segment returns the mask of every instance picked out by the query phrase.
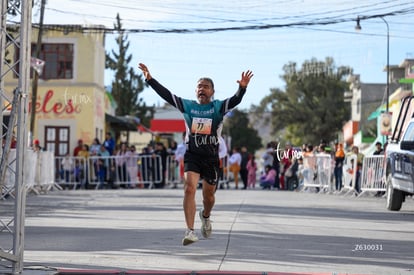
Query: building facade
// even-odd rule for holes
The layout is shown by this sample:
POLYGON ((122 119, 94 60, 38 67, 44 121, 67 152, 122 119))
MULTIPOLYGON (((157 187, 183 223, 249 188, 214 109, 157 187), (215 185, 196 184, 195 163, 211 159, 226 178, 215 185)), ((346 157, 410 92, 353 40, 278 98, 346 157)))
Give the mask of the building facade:
MULTIPOLYGON (((36 101, 30 104, 30 112, 35 112, 35 121, 32 135, 32 139, 38 139, 42 147, 47 150, 54 151, 55 155, 59 156, 71 153, 78 140, 82 139, 86 144, 90 144, 95 137, 101 140, 105 137, 105 113, 114 113, 111 109, 112 104, 106 94, 104 86, 105 54, 105 36, 103 32, 95 31, 85 31, 81 25, 46 25, 42 33, 42 41, 38 63, 44 62, 44 66, 37 66, 40 74, 37 84, 37 92, 36 101)), ((17 84, 17 78, 11 74, 5 81, 5 92, 12 93, 17 84)), ((32 57, 35 53, 38 29, 34 28, 32 32, 32 57)), ((7 58, 18 58, 16 51, 7 53, 7 58)), ((34 92, 35 82, 32 82, 32 93, 34 92)), ((18 26, 9 26, 14 29, 18 30, 18 26)), ((34 70, 32 69, 31 76, 34 76, 34 70)), ((39 64, 31 64, 35 67, 39 64)))

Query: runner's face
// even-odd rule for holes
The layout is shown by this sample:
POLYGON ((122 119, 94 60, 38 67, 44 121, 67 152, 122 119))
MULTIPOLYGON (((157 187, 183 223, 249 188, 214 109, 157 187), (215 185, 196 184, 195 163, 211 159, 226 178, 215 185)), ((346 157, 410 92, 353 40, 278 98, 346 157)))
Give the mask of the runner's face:
POLYGON ((197 83, 196 92, 196 96, 200 104, 206 104, 210 102, 212 97, 214 93, 214 90, 213 90, 210 82, 206 80, 202 80, 197 83))

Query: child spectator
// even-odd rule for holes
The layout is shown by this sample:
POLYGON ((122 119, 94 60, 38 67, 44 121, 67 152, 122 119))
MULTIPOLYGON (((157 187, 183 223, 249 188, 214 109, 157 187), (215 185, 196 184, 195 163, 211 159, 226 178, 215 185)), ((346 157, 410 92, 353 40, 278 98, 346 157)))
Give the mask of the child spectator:
POLYGON ((260 181, 260 185, 262 188, 263 189, 272 189, 270 188, 274 185, 276 173, 275 169, 273 169, 271 165, 267 165, 265 168, 265 174, 261 176, 260 181))
POLYGON ((254 154, 250 154, 249 159, 247 163, 246 167, 248 171, 248 175, 247 182, 248 188, 254 189, 255 188, 256 180, 257 165, 255 161, 255 157, 254 154))

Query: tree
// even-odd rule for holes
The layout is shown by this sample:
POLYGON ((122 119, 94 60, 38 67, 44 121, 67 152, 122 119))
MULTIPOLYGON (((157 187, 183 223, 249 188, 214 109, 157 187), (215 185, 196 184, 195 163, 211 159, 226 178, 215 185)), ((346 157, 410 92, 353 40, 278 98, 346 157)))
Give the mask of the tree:
POLYGON ((246 146, 249 152, 254 152, 258 149, 262 147, 262 143, 261 139, 258 135, 257 131, 250 126, 249 118, 247 113, 239 110, 235 108, 225 120, 223 130, 223 134, 231 137, 231 147, 239 147, 246 146))
POLYGON ((297 68, 296 63, 291 62, 283 67, 284 71, 282 78, 286 83, 286 90, 276 89, 271 89, 271 93, 262 100, 259 106, 254 108, 256 117, 264 112, 270 112, 269 121, 272 125, 273 130, 272 134, 283 137, 286 141, 290 141, 295 144, 311 143, 312 144, 319 144, 321 139, 331 141, 337 138, 337 132, 341 130, 344 122, 348 120, 350 115, 349 104, 344 102, 344 91, 347 89, 346 76, 352 73, 352 69, 344 66, 336 68, 332 58, 326 58, 324 62, 313 59, 309 61, 305 61, 300 69, 297 68))
POLYGON ((117 102, 116 115, 121 116, 131 115, 140 118, 142 123, 148 125, 149 113, 152 117, 153 112, 153 108, 147 107, 142 98, 139 98, 139 94, 144 90, 144 83, 141 75, 138 75, 132 67, 128 67, 133 55, 127 53, 129 47, 128 36, 123 31, 120 17, 117 13, 116 22, 114 28, 118 34, 116 41, 118 48, 111 51, 112 55, 106 53, 106 68, 115 71, 115 77, 112 83, 112 95, 116 102, 117 102))

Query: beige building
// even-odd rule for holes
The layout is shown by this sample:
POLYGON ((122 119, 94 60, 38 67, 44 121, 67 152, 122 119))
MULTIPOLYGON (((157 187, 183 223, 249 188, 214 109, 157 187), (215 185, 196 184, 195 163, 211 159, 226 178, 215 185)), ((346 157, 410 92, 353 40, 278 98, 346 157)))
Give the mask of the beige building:
MULTIPOLYGON (((105 36, 103 32, 97 31, 85 31, 81 25, 46 25, 42 37, 42 45, 39 59, 45 61, 38 83, 36 104, 29 109, 36 112, 36 120, 33 133, 33 139, 38 139, 41 145, 50 151, 54 151, 56 155, 72 154, 73 149, 76 145, 78 139, 82 139, 88 145, 96 137, 102 141, 105 135, 105 113, 110 116, 115 113, 104 88, 105 50, 104 46, 105 36)), ((17 77, 13 74, 9 74, 5 79, 5 92, 10 94, 17 85, 17 77)), ((32 32, 32 56, 34 55, 38 33, 38 29, 34 28, 32 32)), ((8 52, 6 58, 19 58, 15 52, 8 52)), ((9 26, 13 29, 19 26, 9 26)), ((32 68, 32 77, 34 73, 32 68)))

